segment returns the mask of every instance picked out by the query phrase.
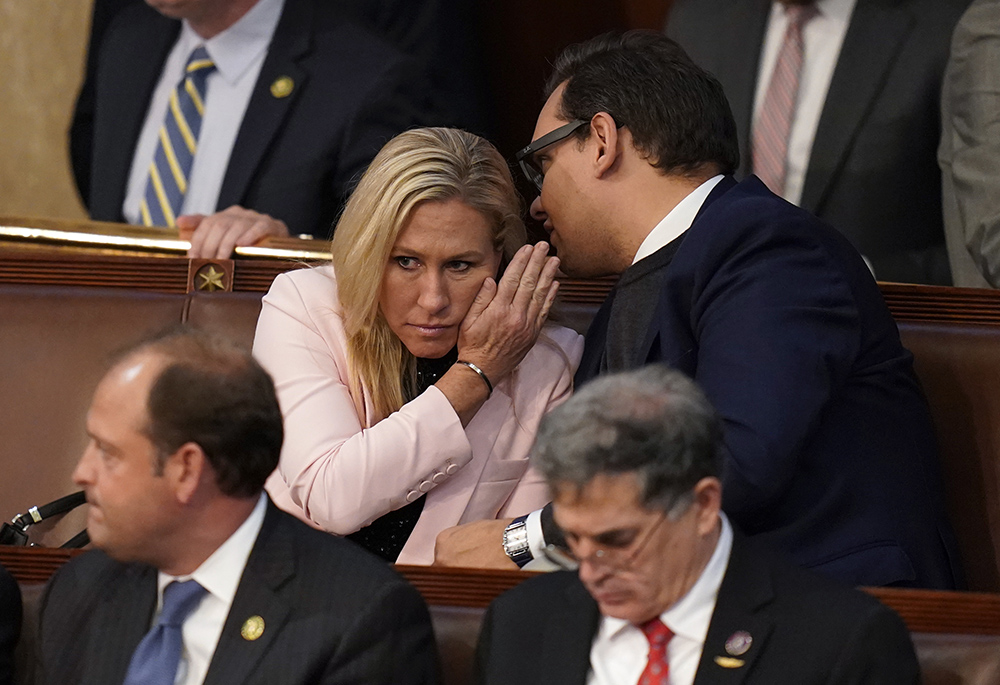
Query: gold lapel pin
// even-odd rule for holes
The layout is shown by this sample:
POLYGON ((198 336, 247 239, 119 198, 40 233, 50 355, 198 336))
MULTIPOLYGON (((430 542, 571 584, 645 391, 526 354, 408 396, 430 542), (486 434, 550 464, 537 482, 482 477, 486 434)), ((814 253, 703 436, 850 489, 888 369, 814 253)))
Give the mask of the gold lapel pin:
POLYGON ((714 660, 716 664, 723 668, 732 669, 739 668, 745 665, 745 661, 743 660, 730 657, 716 656, 714 660))
POLYGON ((294 88, 294 82, 292 78, 288 76, 280 76, 270 85, 270 91, 273 97, 278 98, 284 98, 291 94, 294 88))
POLYGON ((241 636, 248 641, 253 641, 258 639, 263 634, 265 625, 262 617, 258 615, 254 615, 247 619, 244 623, 241 630, 241 636))
POLYGON ((750 648, 753 641, 752 636, 746 631, 740 631, 736 632, 729 637, 725 644, 726 652, 732 656, 743 656, 750 648))

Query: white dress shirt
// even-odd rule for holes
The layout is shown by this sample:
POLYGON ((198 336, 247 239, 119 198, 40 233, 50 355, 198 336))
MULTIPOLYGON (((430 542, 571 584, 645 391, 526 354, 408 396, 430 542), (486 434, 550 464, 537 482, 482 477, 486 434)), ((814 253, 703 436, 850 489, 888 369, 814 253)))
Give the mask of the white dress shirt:
MULTIPOLYGON (((733 538, 732 528, 724 514, 720 513, 721 534, 709 562, 691 589, 679 600, 660 615, 660 619, 675 634, 667 646, 670 685, 692 685, 701 656, 719 590, 728 564, 733 538)), ((587 685, 618 685, 636 683, 647 665, 649 644, 641 628, 625 620, 603 616, 592 644, 590 656, 591 669, 587 681, 587 685)))
MULTIPOLYGON (((785 186, 782 196, 791 203, 799 204, 816 131, 839 55, 856 0, 816 0, 817 15, 805 24, 803 31, 804 54, 796 110, 791 125, 785 186)), ((785 4, 773 2, 760 60, 754 104, 754 127, 765 97, 788 24, 785 4)))
POLYGON ((182 627, 183 650, 174 685, 201 685, 205 678, 249 556, 262 526, 268 498, 262 493, 251 514, 225 542, 189 576, 174 577, 160 572, 158 576, 158 602, 154 625, 162 608, 163 589, 171 582, 194 579, 207 591, 199 605, 187 618, 182 627))
MULTIPOLYGON (((633 259, 633 264, 653 254, 681 235, 690 227, 708 196, 715 187, 724 177, 720 175, 716 175, 701 184, 678 203, 646 236, 633 259)), ((546 544, 541 523, 541 510, 536 510, 528 515, 525 521, 528 543, 533 559, 524 566, 524 570, 537 571, 545 571, 558 570, 558 566, 547 559, 543 551, 546 544)))
POLYGON ((122 212, 128 222, 141 225, 139 207, 146 190, 150 166, 158 141, 158 133, 166 115, 170 94, 182 77, 191 52, 203 44, 217 68, 207 77, 205 107, 196 153, 189 176, 188 190, 180 214, 211 214, 215 212, 232 149, 284 4, 284 0, 259 0, 256 4, 232 26, 208 40, 203 39, 184 21, 177 41, 166 59, 159 81, 154 91, 134 153, 122 212))

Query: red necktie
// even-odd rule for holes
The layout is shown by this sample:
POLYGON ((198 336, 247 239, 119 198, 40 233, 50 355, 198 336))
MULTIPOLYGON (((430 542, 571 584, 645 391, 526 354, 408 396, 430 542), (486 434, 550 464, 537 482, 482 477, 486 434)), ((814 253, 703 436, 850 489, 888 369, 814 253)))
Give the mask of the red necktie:
POLYGON ((753 172, 775 193, 781 195, 785 186, 789 137, 797 103, 800 78, 804 54, 802 31, 805 24, 819 12, 814 4, 787 6, 788 23, 783 42, 752 134, 752 154, 753 172))
POLYGON ((657 617, 640 626, 650 645, 647 664, 638 681, 638 685, 668 685, 669 679, 669 662, 667 654, 667 646, 674 633, 657 617))

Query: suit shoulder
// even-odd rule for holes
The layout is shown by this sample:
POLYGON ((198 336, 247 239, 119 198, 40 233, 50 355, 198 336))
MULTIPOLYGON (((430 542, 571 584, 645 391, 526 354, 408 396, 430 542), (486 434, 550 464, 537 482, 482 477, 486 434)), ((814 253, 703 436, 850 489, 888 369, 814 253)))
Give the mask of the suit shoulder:
POLYGON ((894 611, 866 592, 794 565, 789 561, 762 551, 754 545, 754 554, 761 556, 770 567, 779 602, 789 607, 794 606, 801 615, 815 621, 825 621, 846 626, 858 625, 874 619, 896 623, 905 632, 902 622, 894 611))
POLYGON ((524 581, 497 597, 490 605, 490 611, 494 616, 526 614, 537 616, 543 613, 550 607, 565 597, 567 592, 572 592, 576 589, 585 592, 575 572, 561 571, 537 575, 524 581))
POLYGON ((322 305, 339 308, 336 279, 331 265, 321 267, 303 268, 281 273, 276 276, 264 298, 268 303, 286 305, 297 302, 303 307, 317 306, 322 305))

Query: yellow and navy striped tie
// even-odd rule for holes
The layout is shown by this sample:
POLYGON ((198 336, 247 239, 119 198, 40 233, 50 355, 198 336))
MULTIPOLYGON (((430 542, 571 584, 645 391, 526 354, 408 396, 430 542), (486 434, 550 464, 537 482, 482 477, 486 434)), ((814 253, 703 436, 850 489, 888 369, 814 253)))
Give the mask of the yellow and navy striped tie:
POLYGON ((188 60, 182 80, 171 92, 165 120, 159 130, 157 147, 149 169, 149 176, 144 196, 140 204, 140 214, 144 225, 176 227, 176 217, 181 209, 188 185, 188 180, 197 146, 203 116, 206 91, 206 80, 215 67, 202 45, 194 50, 188 60))

